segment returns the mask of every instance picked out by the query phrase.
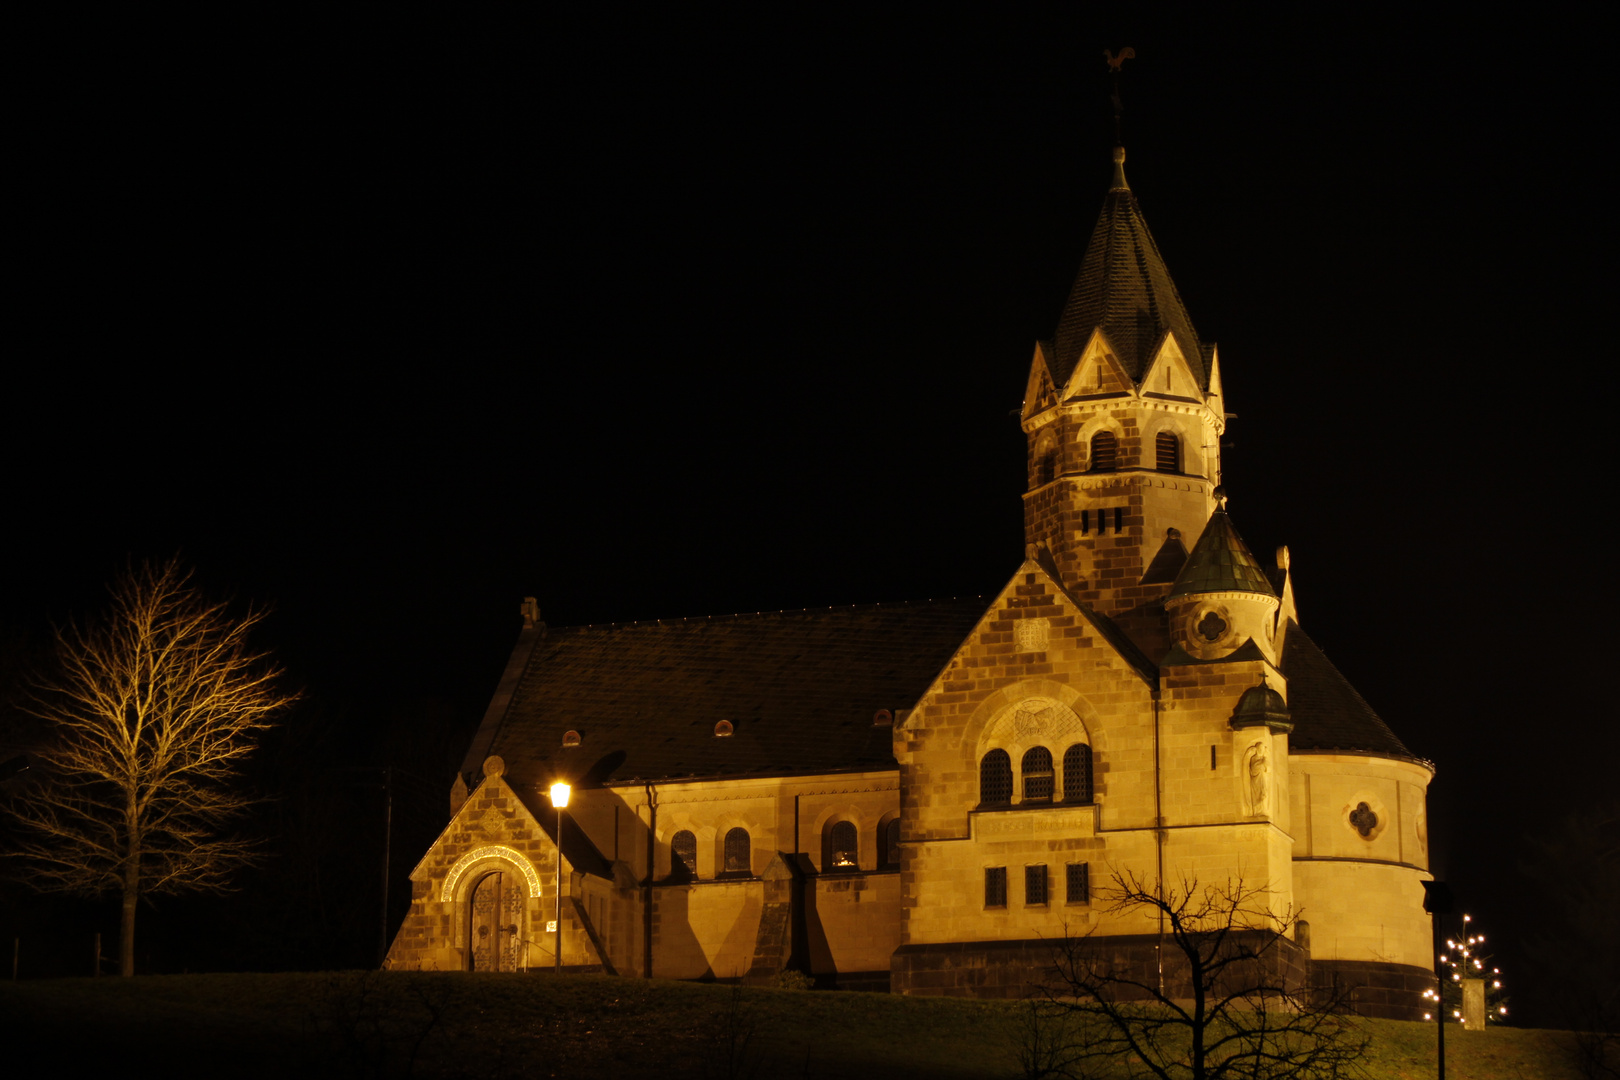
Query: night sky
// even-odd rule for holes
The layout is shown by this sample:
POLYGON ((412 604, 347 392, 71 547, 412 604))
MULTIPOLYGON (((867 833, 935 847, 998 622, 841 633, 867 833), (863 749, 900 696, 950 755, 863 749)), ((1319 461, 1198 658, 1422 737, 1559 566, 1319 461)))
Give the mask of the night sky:
POLYGON ((1135 48, 1124 72, 1126 172, 1201 337, 1219 343, 1232 422, 1224 462, 1233 520, 1260 558, 1290 545, 1303 625, 1415 753, 1439 764, 1430 803, 1436 867, 1511 959, 1535 889, 1519 872, 1523 839, 1606 790, 1617 749, 1598 615, 1613 603, 1598 402, 1616 390, 1599 252, 1612 246, 1610 91, 1595 27, 1545 9, 1501 22, 1347 8, 1283 16, 1216 4, 1148 14, 1126 5, 1063 4, 956 13, 764 8, 729 14, 593 8, 499 26, 418 13, 381 22, 143 27, 64 23, 39 28, 15 111, 5 444, 8 506, 0 622, 14 654, 35 649, 51 620, 90 610, 127 560, 182 554, 211 591, 274 607, 262 638, 353 747, 409 717, 438 716, 458 754, 485 707, 518 630, 520 598, 534 594, 552 625, 994 593, 1020 564, 1024 443, 1016 419, 1035 339, 1050 337, 1107 187, 1112 133, 1102 49, 1135 48))

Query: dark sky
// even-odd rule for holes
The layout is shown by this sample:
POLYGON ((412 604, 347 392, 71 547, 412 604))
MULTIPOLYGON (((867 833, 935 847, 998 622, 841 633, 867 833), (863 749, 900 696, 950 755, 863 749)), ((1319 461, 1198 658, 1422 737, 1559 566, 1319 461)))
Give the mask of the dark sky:
POLYGON ((1016 420, 1034 339, 1050 336, 1104 194, 1111 137, 1102 49, 1134 46, 1124 79, 1127 173, 1202 338, 1219 342, 1233 422, 1225 464, 1234 521, 1260 556, 1291 546, 1304 625, 1415 752, 1439 763, 1431 810, 1438 866, 1500 940, 1525 918, 1521 840, 1609 781, 1616 748, 1597 618, 1612 602, 1599 419, 1583 405, 1616 390, 1599 287, 1614 220, 1600 156, 1613 128, 1597 28, 1549 9, 1503 21, 1353 8, 1278 17, 1257 7, 1061 4, 951 13, 767 8, 726 15, 599 7, 503 26, 423 13, 372 23, 226 23, 172 28, 66 23, 39 28, 16 113, 5 439, 9 495, 0 614, 10 641, 34 640, 50 618, 88 609, 125 560, 182 552, 211 588, 275 606, 267 636, 299 680, 363 731, 428 698, 473 726, 503 665, 528 593, 552 625, 994 592, 1020 563, 1023 444, 1016 420))

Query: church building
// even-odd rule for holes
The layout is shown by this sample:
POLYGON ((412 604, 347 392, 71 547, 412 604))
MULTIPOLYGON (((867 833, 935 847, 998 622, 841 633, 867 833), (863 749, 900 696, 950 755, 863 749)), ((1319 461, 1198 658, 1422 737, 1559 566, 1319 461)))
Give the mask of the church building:
POLYGON ((559 628, 545 625, 529 599, 515 651, 453 786, 450 822, 413 871, 413 903, 388 955, 389 968, 479 970, 586 969, 636 976, 774 983, 784 970, 804 971, 820 985, 922 994, 1023 997, 1064 935, 1106 938, 1124 962, 1152 963, 1158 925, 1152 912, 1111 910, 1106 888, 1121 875, 1165 890, 1240 881, 1308 924, 1282 945, 1310 985, 1351 986, 1357 1012, 1416 1019, 1434 979, 1422 884, 1428 877, 1425 801, 1434 766, 1411 753, 1300 628, 1287 548, 1263 564, 1244 543, 1222 496, 1220 446, 1227 419, 1219 351, 1198 336, 1124 176, 1124 150, 1115 149, 1113 179, 1052 340, 1036 342, 1020 421, 1027 438, 1026 557, 997 596, 559 628), (563 807, 548 794, 557 781, 570 785, 563 807))

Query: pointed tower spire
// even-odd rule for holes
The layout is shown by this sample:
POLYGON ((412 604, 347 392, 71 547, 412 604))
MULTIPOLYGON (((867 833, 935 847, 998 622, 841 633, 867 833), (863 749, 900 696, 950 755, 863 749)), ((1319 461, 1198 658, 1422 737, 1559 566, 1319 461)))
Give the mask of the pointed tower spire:
POLYGON ((1052 343, 1036 343, 1021 422, 1029 443, 1029 485, 1024 497, 1026 543, 1043 546, 1072 597, 1110 619, 1148 656, 1163 656, 1171 646, 1171 631, 1164 600, 1189 555, 1180 538, 1201 534, 1215 508, 1213 492, 1220 475, 1219 441, 1225 425, 1213 351, 1204 351, 1126 180, 1120 129, 1119 67, 1135 53, 1128 48, 1105 54, 1111 72, 1115 130, 1112 179, 1052 343))
POLYGON ((1060 385, 1071 375, 1094 331, 1102 330, 1131 379, 1140 382, 1166 334, 1172 334, 1203 389, 1208 389, 1209 373, 1201 342, 1124 175, 1125 148, 1114 147, 1112 183, 1057 328, 1053 376, 1060 385))

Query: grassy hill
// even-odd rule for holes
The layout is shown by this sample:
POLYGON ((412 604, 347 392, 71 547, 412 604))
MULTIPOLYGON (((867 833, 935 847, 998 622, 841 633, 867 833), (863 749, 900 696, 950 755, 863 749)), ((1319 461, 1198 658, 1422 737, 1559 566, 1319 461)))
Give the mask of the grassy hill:
MULTIPOLYGON (((103 1068, 134 1076, 423 1077, 779 1078, 1017 1080, 1014 1049, 1019 1013, 1017 1005, 867 994, 754 990, 654 980, 444 973, 340 973, 164 976, 0 983, 0 1031, 10 1060, 53 1060, 82 1076, 103 1068)), ((1452 1028, 1447 1045, 1450 1080, 1578 1080, 1567 1034, 1506 1028, 1468 1034, 1452 1028)), ((1365 1072, 1377 1080, 1425 1080, 1434 1076, 1434 1030, 1431 1025, 1365 1020, 1373 1041, 1365 1072)))

